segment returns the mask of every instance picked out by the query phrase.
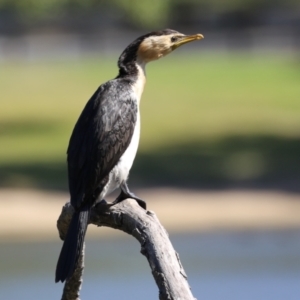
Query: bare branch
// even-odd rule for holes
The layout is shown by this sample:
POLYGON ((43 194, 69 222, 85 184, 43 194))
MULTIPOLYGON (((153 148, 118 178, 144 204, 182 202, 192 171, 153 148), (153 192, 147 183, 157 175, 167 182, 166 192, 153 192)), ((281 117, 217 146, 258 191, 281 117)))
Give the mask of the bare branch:
MULTIPOLYGON (((135 237, 141 243, 141 252, 148 260, 154 278, 159 289, 159 300, 194 300, 194 299, 187 281, 187 277, 180 261, 179 256, 173 248, 166 231, 152 211, 146 211, 139 206, 134 199, 129 199, 111 207, 107 206, 105 201, 103 201, 93 208, 91 214, 90 223, 99 226, 105 226, 121 230, 135 237)), ((65 284, 62 300, 79 300, 79 291, 82 283, 83 263, 84 249, 79 265, 74 274, 65 284)), ((74 210, 68 202, 64 207, 57 223, 61 238, 63 238, 74 210)))

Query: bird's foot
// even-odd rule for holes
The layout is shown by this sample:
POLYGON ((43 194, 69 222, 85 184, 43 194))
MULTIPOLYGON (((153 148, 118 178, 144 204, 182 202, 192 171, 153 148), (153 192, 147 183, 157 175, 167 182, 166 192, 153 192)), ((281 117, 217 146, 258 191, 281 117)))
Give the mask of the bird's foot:
POLYGON ((129 191, 128 186, 126 190, 123 190, 121 187, 121 192, 117 198, 116 198, 114 202, 112 202, 112 205, 114 205, 125 200, 129 198, 135 199, 142 208, 146 210, 146 202, 138 197, 136 195, 129 191))

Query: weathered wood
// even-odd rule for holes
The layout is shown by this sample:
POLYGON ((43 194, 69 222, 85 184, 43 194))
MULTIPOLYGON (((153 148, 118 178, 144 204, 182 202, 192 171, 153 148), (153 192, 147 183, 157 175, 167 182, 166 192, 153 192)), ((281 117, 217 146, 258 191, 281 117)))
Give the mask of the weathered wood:
MULTIPOLYGON (((178 253, 175 252, 166 231, 152 211, 146 211, 139 206, 135 200, 131 199, 127 200, 111 207, 107 206, 104 200, 92 209, 90 223, 100 226, 105 226, 121 230, 135 237, 141 243, 141 253, 147 258, 154 278, 159 289, 159 300, 190 300, 194 299, 187 281, 187 277, 180 261, 178 253)), ((84 251, 83 251, 80 263, 73 276, 66 282, 62 298, 62 300, 79 300, 79 292, 82 281, 84 251)), ((64 207, 61 215, 57 223, 61 238, 63 238, 67 227, 73 212, 71 205, 67 203, 64 207)))
MULTIPOLYGON (((80 290, 82 283, 82 278, 84 267, 84 261, 85 245, 83 245, 83 249, 79 259, 78 265, 72 277, 65 283, 61 300, 80 300, 79 295, 80 290)), ((62 210, 61 214, 57 222, 57 226, 59 233, 60 238, 64 241, 74 210, 70 203, 66 203, 62 210)))

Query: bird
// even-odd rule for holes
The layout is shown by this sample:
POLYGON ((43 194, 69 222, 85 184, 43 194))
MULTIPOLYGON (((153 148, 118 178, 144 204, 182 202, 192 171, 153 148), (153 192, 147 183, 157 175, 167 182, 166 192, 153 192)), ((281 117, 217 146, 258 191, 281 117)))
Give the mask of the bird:
POLYGON ((127 179, 138 149, 140 133, 140 101, 146 81, 145 67, 147 63, 162 58, 184 44, 204 38, 202 34, 186 35, 171 29, 165 29, 148 33, 139 37, 126 47, 120 56, 118 62, 119 73, 117 77, 99 86, 85 106, 75 126, 71 135, 67 152, 68 178, 70 197, 70 202, 74 209, 73 215, 61 250, 56 269, 55 282, 63 282, 71 277, 76 269, 82 249, 92 207, 98 203, 114 190, 120 187, 120 194, 115 200, 107 205, 114 205, 128 198, 134 198, 142 208, 146 209, 146 202, 141 199, 131 192, 127 183, 127 179))

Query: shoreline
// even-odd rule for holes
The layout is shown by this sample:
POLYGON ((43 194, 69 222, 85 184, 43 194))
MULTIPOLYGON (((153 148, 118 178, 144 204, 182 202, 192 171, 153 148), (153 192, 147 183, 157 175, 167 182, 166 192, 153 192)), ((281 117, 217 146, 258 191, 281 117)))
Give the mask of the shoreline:
MULTIPOLYGON (((222 231, 279 230, 300 229, 300 195, 281 192, 244 190, 213 191, 209 192, 161 188, 157 189, 143 189, 136 192, 140 197, 147 200, 148 210, 154 211, 165 228, 171 233, 209 232, 222 231)), ((9 242, 54 241, 59 239, 56 227, 56 221, 61 211, 62 206, 68 201, 69 197, 68 193, 49 192, 34 190, 0 189, 0 216, 1 220, 0 235, 2 243, 9 242)), ((109 228, 99 228, 95 226, 89 226, 87 237, 92 238, 97 238, 123 235, 123 233, 109 228)))

